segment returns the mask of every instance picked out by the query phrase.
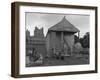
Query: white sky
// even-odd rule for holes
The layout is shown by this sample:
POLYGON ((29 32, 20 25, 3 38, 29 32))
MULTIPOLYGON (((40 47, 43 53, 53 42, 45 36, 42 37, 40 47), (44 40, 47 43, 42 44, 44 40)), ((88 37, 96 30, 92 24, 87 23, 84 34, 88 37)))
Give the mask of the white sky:
POLYGON ((80 37, 81 37, 87 32, 89 32, 90 22, 89 18, 90 20, 90 16, 88 15, 79 15, 65 14, 53 14, 39 13, 25 13, 26 22, 25 26, 26 24, 26 29, 28 29, 29 30, 31 35, 34 35, 34 29, 36 25, 38 28, 42 28, 43 26, 44 30, 44 31, 45 36, 48 30, 48 28, 52 27, 54 25, 60 21, 61 21, 64 16, 65 16, 67 20, 71 23, 77 28, 80 30, 80 37))

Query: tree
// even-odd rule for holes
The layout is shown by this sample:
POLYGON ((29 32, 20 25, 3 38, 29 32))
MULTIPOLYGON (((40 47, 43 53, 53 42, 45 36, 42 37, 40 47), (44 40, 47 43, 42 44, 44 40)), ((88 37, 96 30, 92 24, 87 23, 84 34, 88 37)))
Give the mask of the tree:
POLYGON ((83 48, 89 48, 90 43, 89 39, 90 41, 89 36, 90 38, 90 33, 88 32, 82 37, 84 38, 80 38, 80 43, 82 44, 83 48))
POLYGON ((75 43, 76 43, 80 41, 78 36, 75 35, 75 43))

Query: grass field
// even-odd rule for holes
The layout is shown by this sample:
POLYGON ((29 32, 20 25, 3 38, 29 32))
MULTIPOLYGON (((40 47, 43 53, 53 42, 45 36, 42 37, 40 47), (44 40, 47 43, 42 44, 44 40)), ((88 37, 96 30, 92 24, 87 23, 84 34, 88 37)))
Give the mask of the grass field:
POLYGON ((42 63, 40 64, 34 63, 32 62, 28 64, 26 64, 26 67, 30 67, 41 66, 52 66, 65 65, 76 65, 89 64, 89 55, 87 54, 85 54, 83 55, 69 56, 64 57, 64 59, 59 59, 51 57, 47 58, 44 58, 42 63))

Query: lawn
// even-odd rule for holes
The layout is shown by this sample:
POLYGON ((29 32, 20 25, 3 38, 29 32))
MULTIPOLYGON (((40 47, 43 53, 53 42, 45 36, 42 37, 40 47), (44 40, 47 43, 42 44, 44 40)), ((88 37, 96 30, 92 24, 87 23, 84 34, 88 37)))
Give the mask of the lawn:
POLYGON ((44 58, 42 63, 40 64, 34 63, 32 62, 28 64, 26 64, 26 67, 30 67, 39 66, 51 66, 64 65, 76 65, 89 64, 89 54, 85 54, 83 55, 69 56, 64 57, 64 59, 60 59, 52 57, 48 57, 44 58))

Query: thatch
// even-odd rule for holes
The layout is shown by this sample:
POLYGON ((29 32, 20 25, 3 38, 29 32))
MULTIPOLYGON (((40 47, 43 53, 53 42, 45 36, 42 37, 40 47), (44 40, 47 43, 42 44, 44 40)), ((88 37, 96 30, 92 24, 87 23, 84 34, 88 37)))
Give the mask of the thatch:
POLYGON ((63 31, 70 32, 74 32, 75 33, 80 31, 73 25, 64 17, 62 20, 47 30, 50 31, 63 31))

